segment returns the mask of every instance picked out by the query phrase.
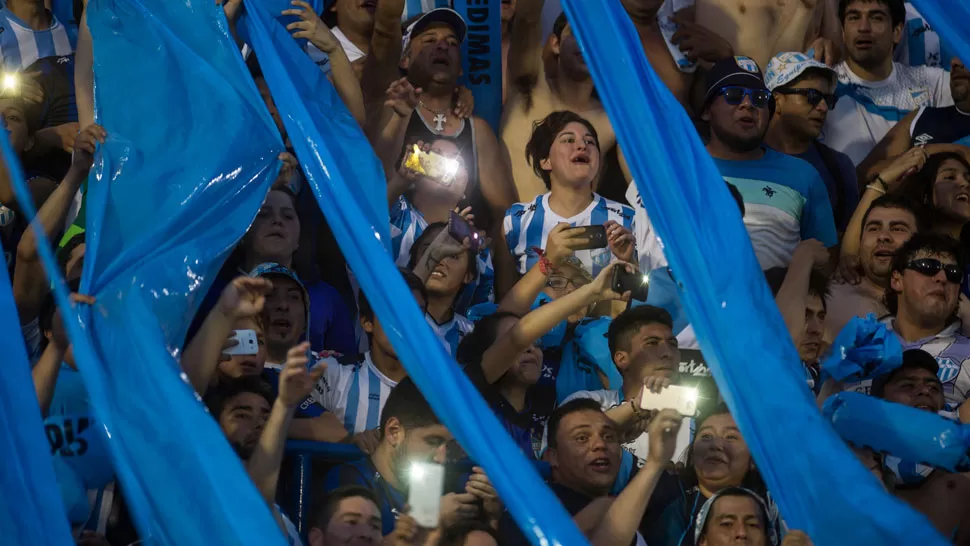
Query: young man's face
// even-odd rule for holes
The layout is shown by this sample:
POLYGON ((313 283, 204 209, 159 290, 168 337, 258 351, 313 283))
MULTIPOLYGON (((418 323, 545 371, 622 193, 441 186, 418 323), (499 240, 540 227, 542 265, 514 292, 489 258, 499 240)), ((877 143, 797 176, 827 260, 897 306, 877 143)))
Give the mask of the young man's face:
POLYGON ((568 76, 574 80, 584 80, 589 78, 589 70, 582 53, 581 47, 572 31, 571 26, 567 24, 564 28, 557 41, 553 36, 552 51, 557 57, 559 66, 563 74, 568 76))
POLYGON ((363 497, 349 497, 340 501, 325 530, 312 528, 308 537, 310 546, 364 546, 380 544, 382 539, 382 521, 381 512, 377 505, 370 500, 363 497))
MULTIPOLYGON (((897 271, 892 273, 891 288, 898 293, 898 314, 904 314, 911 320, 921 324, 936 324, 942 330, 947 320, 955 311, 957 306, 960 286, 959 282, 950 282, 942 269, 932 277, 908 268, 901 272, 897 271)), ((937 260, 945 265, 956 265, 957 261, 953 256, 932 254, 924 250, 914 254, 913 260, 928 259, 937 260)))
POLYGON ((0 119, 3 123, 3 127, 7 130, 11 145, 15 153, 20 157, 33 146, 33 142, 29 134, 26 112, 20 100, 6 99, 0 99, 0 119))
POLYGON ((258 353, 254 355, 231 355, 228 360, 219 363, 219 369, 225 376, 235 379, 250 376, 257 376, 261 374, 267 358, 267 350, 264 333, 258 322, 251 318, 238 320, 234 326, 234 330, 255 330, 258 346, 258 353))
POLYGON ((567 186, 578 187, 591 184, 598 173, 600 165, 600 153, 596 139, 585 124, 577 122, 570 122, 557 134, 550 148, 548 157, 539 161, 541 168, 551 173, 552 178, 567 186))
POLYGON ((614 361, 621 373, 636 372, 639 377, 660 376, 670 378, 673 383, 679 379, 680 352, 677 340, 670 327, 660 323, 650 323, 639 327, 632 337, 628 351, 618 351, 614 356, 614 361))
MULTIPOLYGON (((818 138, 829 112, 828 105, 824 99, 812 106, 805 95, 799 94, 785 94, 777 93, 776 98, 776 108, 775 115, 783 121, 785 130, 804 138, 813 140, 818 138)), ((787 87, 788 89, 813 90, 825 95, 830 95, 835 91, 834 75, 828 77, 812 74, 787 87)))
MULTIPOLYGON (((361 317, 360 319, 362 328, 366 333, 371 335, 372 350, 376 350, 396 359, 397 357, 396 353, 383 328, 376 316, 372 319, 361 317)), ((421 293, 416 291, 412 291, 412 295, 418 304, 422 314, 426 312, 427 307, 427 303, 423 298, 421 293)))
POLYGON ((272 291, 267 295, 263 313, 264 323, 266 327, 266 340, 268 344, 283 347, 287 350, 297 343, 306 330, 307 324, 305 294, 301 287, 290 278, 280 275, 274 275, 271 279, 273 286, 272 291))
POLYGON ((290 260, 298 245, 300 237, 300 222, 291 196, 284 191, 272 190, 268 195, 247 233, 246 237, 247 249, 251 256, 257 257, 261 262, 270 261, 286 263, 290 260))
POLYGON ((451 27, 443 23, 431 23, 421 34, 412 37, 408 47, 408 51, 402 61, 402 68, 408 71, 408 79, 416 87, 426 87, 429 83, 433 82, 439 85, 454 86, 462 72, 461 63, 461 46, 456 33, 451 27))
POLYGON ((821 298, 816 295, 809 295, 806 302, 805 317, 805 325, 797 347, 802 362, 811 363, 817 362, 825 331, 826 310, 821 298))
POLYGON ((769 121, 769 111, 767 105, 763 107, 754 107, 749 96, 745 96, 740 104, 732 105, 727 102, 725 97, 718 95, 714 99, 702 118, 709 123, 713 135, 731 150, 738 153, 750 152, 761 146, 769 121))
POLYGON ((906 368, 897 372, 891 381, 885 385, 884 394, 885 400, 936 413, 942 410, 945 404, 941 381, 937 375, 926 369, 920 368, 906 368))
POLYGON ((843 22, 843 36, 848 56, 852 61, 865 68, 874 68, 891 58, 894 45, 899 41, 902 25, 894 28, 892 22, 888 6, 884 3, 876 0, 853 0, 848 3, 843 22))
POLYGON ((270 412, 271 408, 267 400, 259 394, 250 392, 242 392, 228 401, 219 417, 219 423, 228 441, 242 460, 248 460, 256 446, 270 412))
POLYGON ((705 526, 705 532, 697 546, 764 546, 767 542, 766 522, 764 522, 762 512, 756 500, 746 495, 729 495, 718 498, 712 507, 705 526))
POLYGON ((890 275, 894 253, 899 248, 916 233, 917 227, 915 216, 908 210, 893 208, 885 208, 879 207, 871 210, 865 220, 860 245, 860 259, 862 268, 867 277, 874 282, 884 286, 890 275))
POLYGON ((550 463, 559 483, 584 491, 595 490, 609 490, 619 471, 621 452, 620 442, 614 423, 601 411, 585 410, 574 412, 565 416, 560 422, 556 437, 556 448, 550 448, 548 454, 550 463))

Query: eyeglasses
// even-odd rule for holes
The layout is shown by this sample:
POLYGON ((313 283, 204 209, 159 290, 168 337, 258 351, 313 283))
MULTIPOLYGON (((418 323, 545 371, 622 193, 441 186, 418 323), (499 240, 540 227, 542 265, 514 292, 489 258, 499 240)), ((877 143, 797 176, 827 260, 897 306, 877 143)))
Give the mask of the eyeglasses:
POLYGON ((764 108, 768 106, 771 96, 769 92, 763 89, 754 89, 737 86, 727 86, 719 89, 717 94, 724 97, 726 102, 730 105, 734 106, 742 104, 745 97, 748 97, 752 105, 756 108, 764 108))
POLYGON ((584 278, 573 278, 561 276, 550 276, 547 280, 546 286, 555 290, 560 291, 565 290, 568 284, 572 283, 574 287, 578 288, 584 286, 588 283, 584 278))
POLYGON ((956 264, 944 264, 936 259, 928 258, 911 260, 907 265, 905 269, 910 269, 928 277, 933 277, 941 271, 944 271, 946 278, 948 282, 957 284, 961 283, 963 275, 956 264))
POLYGON ((829 110, 834 110, 838 97, 833 94, 826 94, 816 89, 809 88, 805 89, 793 88, 795 89, 777 89, 773 92, 783 95, 800 95, 805 97, 807 103, 814 108, 818 106, 818 104, 824 100, 829 110))

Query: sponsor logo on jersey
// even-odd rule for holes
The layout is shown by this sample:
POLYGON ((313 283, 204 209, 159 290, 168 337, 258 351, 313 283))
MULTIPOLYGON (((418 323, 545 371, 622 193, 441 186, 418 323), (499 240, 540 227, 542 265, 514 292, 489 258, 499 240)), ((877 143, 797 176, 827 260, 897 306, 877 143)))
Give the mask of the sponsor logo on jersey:
POLYGON ((930 141, 934 140, 934 136, 924 133, 915 137, 914 140, 918 145, 924 145, 930 141))

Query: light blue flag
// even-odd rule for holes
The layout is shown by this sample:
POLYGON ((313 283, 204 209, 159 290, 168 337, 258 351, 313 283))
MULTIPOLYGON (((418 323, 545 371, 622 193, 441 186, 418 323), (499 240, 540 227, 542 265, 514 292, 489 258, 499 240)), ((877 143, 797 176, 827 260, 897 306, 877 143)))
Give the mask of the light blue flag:
MULTIPOLYGON (((245 21, 265 77, 309 183, 346 258, 383 327, 409 373, 440 418, 475 461, 482 465, 515 519, 535 545, 581 545, 587 543, 566 512, 544 484, 531 463, 527 461, 475 389, 432 332, 391 259, 382 232, 388 227, 375 225, 366 211, 370 204, 354 187, 372 187, 384 183, 373 150, 329 83, 318 77, 319 71, 257 0, 245 2, 248 15, 245 21)), ((385 200, 385 188, 376 197, 385 200)))
MULTIPOLYGON (((181 347, 187 324, 230 247, 241 237, 256 213, 279 167, 280 138, 228 33, 224 16, 214 3, 185 0, 91 0, 87 18, 94 39, 97 119, 110 135, 89 178, 87 245, 81 291, 97 298, 96 306, 71 310, 67 292, 46 237, 39 242, 40 257, 53 280, 54 291, 94 413, 105 432, 112 461, 142 539, 149 544, 189 546, 283 544, 285 539, 219 428, 184 381, 168 348, 181 347)), ((27 195, 22 179, 15 179, 19 198, 27 195)))
POLYGON ((764 280, 735 203, 681 105, 673 97, 646 60, 635 28, 618 0, 562 0, 573 29, 583 49, 595 83, 631 167, 651 219, 665 245, 665 254, 682 285, 681 296, 710 368, 789 527, 806 531, 816 544, 942 545, 946 543, 925 518, 887 494, 853 455, 842 440, 823 419, 807 389, 794 346, 764 280), (649 181, 678 180, 678 184, 650 184, 649 181))
MULTIPOLYGON (((23 337, 6 267, 0 267, 0 346, 4 355, 0 359, 0 449, 5 456, 0 468, 0 496, 5 506, 0 512, 0 536, 5 544, 18 544, 42 546, 69 545, 73 543, 66 517, 64 504, 58 490, 48 442, 44 435, 44 428, 32 380, 23 337)), ((4 132, 0 136, 4 160, 8 168, 15 167, 20 173, 16 178, 23 178, 22 171, 10 146, 8 135, 4 132)), ((20 193, 17 198, 23 198, 26 194, 20 193)))
MULTIPOLYGON (((965 64, 970 62, 970 32, 966 29, 970 28, 970 4, 962 1, 944 0, 910 0, 922 17, 926 19, 941 38, 941 43, 946 44, 946 50, 961 59, 965 64)), ((949 63, 950 58, 944 60, 949 63)))
POLYGON ((475 100, 475 115, 481 117, 491 126, 493 131, 498 132, 503 107, 502 54, 502 41, 501 0, 454 0, 454 8, 465 20, 468 30, 462 46, 463 77, 464 83, 472 92, 475 100))

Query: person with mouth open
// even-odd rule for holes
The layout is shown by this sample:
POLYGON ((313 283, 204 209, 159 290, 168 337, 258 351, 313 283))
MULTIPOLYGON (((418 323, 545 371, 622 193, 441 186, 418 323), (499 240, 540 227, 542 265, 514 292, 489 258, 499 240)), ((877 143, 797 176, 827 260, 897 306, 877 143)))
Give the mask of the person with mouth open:
POLYGON ((833 215, 826 187, 817 170, 806 161, 780 153, 764 145, 765 135, 775 107, 774 99, 766 87, 760 68, 751 58, 735 57, 717 62, 707 74, 704 105, 701 117, 710 127, 709 139, 706 147, 723 178, 739 190, 745 204, 745 215, 743 220, 762 269, 787 266, 799 241, 816 238, 829 249, 838 243, 833 215))
MULTIPOLYGON (((847 58, 835 67, 839 82, 836 92, 839 101, 828 117, 823 131, 825 144, 849 156, 856 165, 860 165, 889 131, 909 113, 924 106, 945 107, 953 105, 950 89, 950 74, 940 68, 925 66, 910 67, 893 61, 893 52, 904 30, 906 11, 903 0, 839 0, 839 17, 843 26, 843 39, 847 58)), ((865 172, 860 171, 859 176, 864 178, 865 172)))
POLYGON ((835 107, 837 100, 834 93, 837 79, 833 69, 803 53, 788 52, 777 55, 770 60, 766 72, 766 86, 773 94, 776 106, 765 139, 766 144, 775 150, 804 160, 812 164, 820 174, 826 187, 838 231, 844 231, 859 201, 859 191, 854 164, 849 157, 823 144, 818 140, 829 112, 835 107))
MULTIPOLYGON (((895 476, 894 494, 928 517, 943 536, 954 537, 954 544, 966 544, 970 534, 970 473, 953 473, 926 465, 902 460, 890 454, 886 454, 884 464, 895 476)), ((940 367, 932 355, 922 350, 912 349, 904 351, 902 365, 891 372, 873 379, 871 394, 887 401, 938 414, 951 419, 952 413, 945 411, 944 387, 939 377, 940 367)))
MULTIPOLYGON (((970 404, 964 404, 970 393, 970 340, 960 332, 961 322, 956 316, 960 286, 966 261, 958 242, 945 236, 919 232, 897 250, 893 258, 890 283, 886 291, 887 306, 891 315, 882 321, 897 335, 904 349, 921 349, 931 354, 939 364, 938 375, 942 385, 947 411, 959 411, 961 422, 970 422, 970 404)), ((872 379, 833 387, 869 394, 872 388, 872 379)))

